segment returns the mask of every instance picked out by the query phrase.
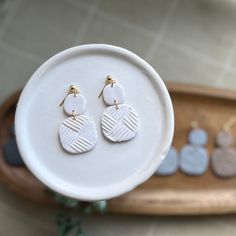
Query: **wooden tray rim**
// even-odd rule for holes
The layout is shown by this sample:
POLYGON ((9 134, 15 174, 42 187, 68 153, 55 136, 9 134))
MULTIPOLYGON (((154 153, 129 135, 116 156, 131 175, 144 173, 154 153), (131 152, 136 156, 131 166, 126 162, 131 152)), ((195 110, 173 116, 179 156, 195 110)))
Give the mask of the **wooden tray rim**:
MULTIPOLYGON (((163 215, 184 215, 225 214, 236 213, 236 188, 225 191, 217 190, 208 190, 186 191, 181 194, 181 190, 164 190, 161 192, 156 193, 155 189, 151 190, 136 189, 129 193, 114 199, 108 201, 108 211, 113 213, 136 214, 163 215), (179 197, 175 199, 177 207, 169 206, 170 200, 174 200, 173 196, 177 193, 179 197), (199 206, 199 196, 204 199, 204 203, 201 202, 201 206, 199 206)), ((221 89, 196 85, 168 82, 167 85, 169 91, 175 93, 196 95, 236 101, 236 92, 231 90, 221 89)), ((44 188, 36 179, 33 179, 35 186, 37 183, 41 192, 40 196, 44 199, 38 199, 36 194, 32 194, 32 197, 28 196, 29 192, 26 195, 25 186, 13 186, 16 182, 12 183, 12 178, 7 175, 1 167, 0 170, 0 181, 2 182, 15 192, 20 195, 36 202, 46 204, 50 204, 54 205, 52 198, 45 190, 45 196, 42 192, 44 188)), ((17 100, 20 92, 17 92, 3 103, 0 108, 0 121, 3 117, 5 112, 8 110, 9 106, 13 106, 17 100)))

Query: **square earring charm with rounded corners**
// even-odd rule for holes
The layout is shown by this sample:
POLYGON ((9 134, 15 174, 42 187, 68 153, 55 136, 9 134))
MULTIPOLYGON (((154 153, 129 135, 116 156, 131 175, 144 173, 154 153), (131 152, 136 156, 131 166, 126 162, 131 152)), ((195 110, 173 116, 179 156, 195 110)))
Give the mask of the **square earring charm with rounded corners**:
MULTIPOLYGON (((59 53, 48 60, 34 73, 22 92, 17 108, 15 121, 16 127, 16 137, 19 150, 26 165, 40 181, 53 190, 63 195, 81 200, 90 201, 113 198, 131 190, 151 177, 165 157, 171 144, 174 130, 174 118, 171 100, 168 92, 163 82, 155 70, 147 63, 139 57, 128 50, 114 46, 99 44, 92 44, 71 48, 59 53), (105 79, 110 74, 118 83, 114 84, 115 94, 107 89, 104 99, 116 111, 120 108, 116 115, 122 115, 124 102, 133 107, 138 115, 138 129, 134 126, 135 122, 126 121, 127 125, 136 130, 130 135, 112 135, 108 132, 111 122, 105 125, 107 129, 108 135, 117 139, 131 137, 130 142, 120 142, 116 144, 107 140, 102 133, 101 122, 101 116, 104 110, 109 108, 97 98, 105 79), (66 150, 79 136, 74 139, 74 135, 79 135, 73 129, 78 128, 77 119, 83 116, 90 117, 95 124, 97 131, 97 144, 92 150, 78 154, 70 154, 71 149, 66 150), (59 107, 60 102, 66 97, 69 85, 79 86, 80 94, 70 94, 64 101, 63 107, 59 107), (71 130, 62 130, 61 139, 58 133, 59 127, 67 120, 65 127, 70 126, 73 132, 64 140, 65 134, 71 130), (118 84, 124 88, 121 90, 118 84)), ((136 120, 136 116, 131 115, 132 119, 136 120)), ((129 107, 128 112, 133 111, 129 107)))
POLYGON ((174 174, 178 171, 179 163, 179 158, 178 153, 175 147, 173 146, 171 146, 166 157, 159 167, 155 173, 155 175, 160 176, 169 176, 174 174))

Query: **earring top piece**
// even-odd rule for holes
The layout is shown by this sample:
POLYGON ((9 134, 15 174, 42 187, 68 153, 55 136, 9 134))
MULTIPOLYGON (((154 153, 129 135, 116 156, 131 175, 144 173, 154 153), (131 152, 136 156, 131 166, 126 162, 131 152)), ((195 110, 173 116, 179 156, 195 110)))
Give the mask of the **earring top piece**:
POLYGON ((103 96, 103 98, 104 102, 108 105, 116 105, 124 103, 125 99, 125 95, 124 88, 114 80, 113 80, 111 75, 108 75, 106 78, 105 85, 100 94, 99 97, 103 96))
POLYGON ((86 100, 84 96, 80 94, 69 94, 66 98, 64 102, 64 111, 69 115, 80 115, 84 114, 86 107, 86 100))

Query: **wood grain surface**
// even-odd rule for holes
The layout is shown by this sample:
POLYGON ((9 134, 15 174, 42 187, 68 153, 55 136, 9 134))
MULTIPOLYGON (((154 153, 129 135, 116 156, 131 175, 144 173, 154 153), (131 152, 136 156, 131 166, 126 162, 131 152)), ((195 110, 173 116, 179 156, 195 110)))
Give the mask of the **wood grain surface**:
MULTIPOLYGON (((148 181, 131 192, 120 197, 110 200, 108 204, 109 208, 109 212, 118 213, 136 214, 171 215, 221 214, 236 213, 236 178, 222 179, 216 177, 209 168, 207 173, 199 177, 193 177, 187 176, 178 171, 175 175, 167 177, 154 176, 148 181)), ((200 124, 198 125, 208 131, 209 137, 207 147, 210 153, 215 145, 215 136, 222 126, 231 116, 236 115, 236 93, 229 91, 216 89, 183 84, 172 84, 166 84, 170 92, 174 107, 175 113, 175 134, 173 143, 178 150, 186 143, 191 121, 196 120, 200 124)), ((37 180, 33 176, 26 168, 12 167, 7 164, 3 159, 2 154, 2 147, 6 143, 10 136, 10 128, 13 122, 15 106, 19 95, 19 92, 8 99, 0 108, 0 180, 8 187, 18 194, 36 202, 46 204, 55 204, 52 196, 47 192, 45 187, 37 180)), ((233 136, 236 136, 236 124, 232 129, 233 136)))

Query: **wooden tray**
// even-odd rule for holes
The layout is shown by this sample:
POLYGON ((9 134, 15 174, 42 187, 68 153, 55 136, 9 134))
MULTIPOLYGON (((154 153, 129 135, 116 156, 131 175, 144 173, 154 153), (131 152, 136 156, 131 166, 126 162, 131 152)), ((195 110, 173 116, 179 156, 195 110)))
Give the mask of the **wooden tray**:
MULTIPOLYGON (((173 215, 219 214, 236 213, 236 178, 226 179, 220 179, 214 176, 210 168, 207 173, 200 177, 190 177, 178 172, 174 175, 169 177, 158 177, 154 176, 147 182, 131 192, 118 198, 109 201, 108 206, 109 212, 119 213, 140 214, 173 215)), ((173 101, 175 113, 175 120, 176 124, 175 131, 174 144, 179 150, 187 141, 187 135, 190 128, 190 122, 194 120, 198 121, 200 126, 207 130, 209 134, 209 141, 207 147, 210 153, 214 146, 214 139, 216 134, 222 126, 232 115, 236 115, 236 93, 232 91, 221 90, 217 89, 180 84, 174 84, 172 83, 167 85, 173 101)), ((14 112, 19 93, 17 93, 7 100, 0 109, 0 180, 16 193, 22 196, 37 202, 45 204, 55 204, 51 195, 47 193, 44 186, 37 180, 36 180, 26 168, 12 167, 5 163, 2 156, 2 147, 6 143, 10 136, 10 128, 13 122, 14 112)), ((232 132, 236 134, 236 126, 232 128, 232 132)))

